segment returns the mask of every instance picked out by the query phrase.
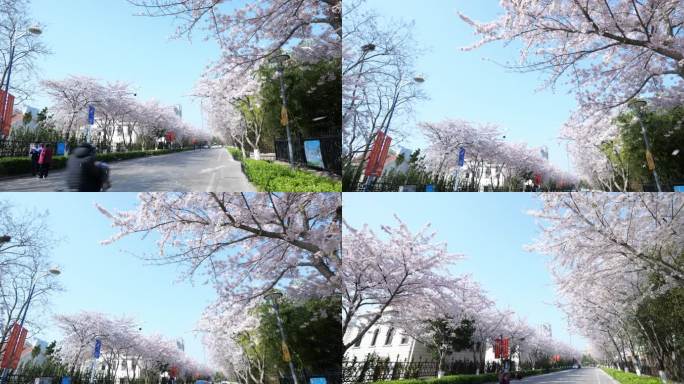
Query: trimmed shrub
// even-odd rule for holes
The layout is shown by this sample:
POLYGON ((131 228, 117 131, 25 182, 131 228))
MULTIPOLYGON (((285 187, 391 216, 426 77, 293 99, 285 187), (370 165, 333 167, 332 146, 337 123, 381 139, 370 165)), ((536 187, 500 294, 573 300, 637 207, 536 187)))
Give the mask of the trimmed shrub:
POLYGON ((239 161, 241 162, 243 159, 242 153, 240 149, 233 147, 229 147, 227 148, 229 152, 234 159, 234 160, 239 161))
MULTIPOLYGON (((11 176, 31 173, 32 163, 31 159, 28 157, 9 157, 5 158, 0 158, 0 176, 11 176)), ((66 157, 62 156, 54 156, 51 165, 50 170, 64 168, 66 165, 66 157)))
POLYGON ((248 179, 261 191, 290 192, 342 192, 342 183, 325 177, 318 176, 301 170, 294 170, 287 166, 259 160, 245 159, 243 162, 243 169, 248 179))
MULTIPOLYGON (((193 149, 191 148, 172 150, 157 150, 135 151, 97 154, 97 161, 112 162, 150 156, 156 156, 174 153, 193 149)), ((13 176, 31 173, 31 159, 28 157, 10 157, 0 158, 0 176, 13 176)), ((54 156, 50 169, 53 170, 64 168, 68 158, 64 156, 54 156)))
POLYGON ((455 375, 445 376, 438 379, 418 380, 416 379, 404 380, 382 381, 377 383, 386 384, 455 384, 470 383, 477 384, 494 382, 498 382, 498 374, 494 373, 488 373, 490 374, 472 375, 455 375))
POLYGON ((660 382, 659 378, 654 377, 650 376, 638 376, 633 373, 629 373, 619 370, 608 368, 600 368, 605 372, 622 384, 659 384, 660 382))

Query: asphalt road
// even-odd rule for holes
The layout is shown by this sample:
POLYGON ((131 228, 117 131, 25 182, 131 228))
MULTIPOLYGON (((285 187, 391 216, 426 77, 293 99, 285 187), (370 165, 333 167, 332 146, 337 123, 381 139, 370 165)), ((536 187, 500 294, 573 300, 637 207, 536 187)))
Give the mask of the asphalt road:
MULTIPOLYGON (((225 148, 197 150, 110 163, 110 178, 112 185, 110 192, 176 191, 181 192, 195 191, 200 192, 247 192, 256 191, 255 187, 251 185, 241 171, 240 163, 233 160, 225 148)), ((48 179, 40 179, 33 177, 24 177, 0 180, 0 191, 61 191, 66 190, 64 170, 50 172, 48 179)))
POLYGON ((537 384, 617 384, 617 382, 599 368, 588 368, 575 369, 529 377, 520 381, 512 380, 511 383, 537 384))

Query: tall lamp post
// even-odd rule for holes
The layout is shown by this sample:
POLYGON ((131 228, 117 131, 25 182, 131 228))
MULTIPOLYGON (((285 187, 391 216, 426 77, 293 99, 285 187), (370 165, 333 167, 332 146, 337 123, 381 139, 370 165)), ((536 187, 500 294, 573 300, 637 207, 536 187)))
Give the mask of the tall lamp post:
MULTIPOLYGON (((413 79, 400 82, 397 87, 392 103, 389 109, 389 113, 385 127, 382 131, 386 137, 388 133, 395 111, 398 105, 401 94, 401 90, 405 87, 414 83, 419 85, 425 82, 423 75, 416 75, 413 79)), ((367 143, 367 144, 363 154, 362 161, 357 171, 357 175, 355 175, 354 180, 359 180, 361 176, 361 172, 363 171, 364 162, 366 161, 372 140, 367 143)), ((367 192, 374 181, 374 177, 370 176, 366 181, 364 188, 364 192, 367 192)))
MULTIPOLYGON (((8 65, 7 77, 4 92, 5 90, 5 96, 2 101, 2 107, 0 115, 0 133, 5 124, 5 116, 7 112, 7 108, 9 103, 9 99, 10 81, 11 77, 16 45, 16 41, 28 36, 33 35, 37 36, 42 34, 42 29, 38 26, 31 26, 26 31, 10 41, 10 47, 11 47, 8 65)), ((11 115, 10 117, 10 125, 11 123, 11 115)))
POLYGON ((658 192, 662 192, 662 190, 655 166, 653 156, 651 151, 650 142, 646 128, 643 122, 643 111, 647 104, 647 102, 639 99, 635 99, 629 103, 629 107, 635 114, 640 124, 645 146, 647 163, 649 169, 652 173, 657 187, 658 192))
POLYGON ((279 311, 279 304, 278 302, 283 295, 279 292, 275 290, 271 290, 270 292, 265 295, 265 298, 270 301, 272 305, 276 315, 277 323, 282 342, 283 359, 288 362, 290 370, 292 376, 293 384, 298 384, 298 382, 293 363, 292 362, 289 351, 286 341, 286 337, 279 311))
MULTIPOLYGON (((31 285, 28 296, 21 315, 19 326, 23 327, 30 303, 33 297, 36 285, 38 280, 51 275, 56 276, 62 273, 58 267, 53 267, 44 273, 40 275, 36 275, 32 280, 31 285)), ((9 368, 5 368, 2 373, 2 375, 0 378, 0 384, 5 384, 10 370, 9 368)), ((22 350, 24 346, 19 346, 18 343, 11 347, 13 347, 11 351, 5 351, 5 353, 9 353, 11 357, 17 353, 17 349, 22 350)))
POLYGON ((293 149, 291 135, 288 113, 287 106, 287 94, 284 79, 284 63, 290 59, 290 55, 284 54, 275 56, 269 59, 269 62, 277 65, 276 69, 280 82, 280 94, 282 102, 281 117, 281 123, 285 124, 288 146, 288 158, 291 167, 294 167, 293 149))

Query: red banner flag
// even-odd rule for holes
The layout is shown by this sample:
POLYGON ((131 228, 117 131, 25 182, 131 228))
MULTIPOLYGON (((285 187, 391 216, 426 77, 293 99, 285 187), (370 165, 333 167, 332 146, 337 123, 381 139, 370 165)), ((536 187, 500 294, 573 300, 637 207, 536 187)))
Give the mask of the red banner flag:
POLYGON ((0 364, 0 368, 16 369, 22 352, 27 333, 26 329, 15 323, 12 328, 9 339, 6 345, 5 351, 3 355, 2 361, 0 364))
POLYGON ((2 122, 2 126, 0 126, 0 136, 9 136, 10 131, 12 122, 12 117, 14 109, 14 96, 11 94, 7 94, 4 90, 0 90, 0 119, 2 122), (2 115, 4 110, 4 117, 2 115), (5 96, 8 95, 8 97, 5 96))
POLYGON ((494 350, 495 358, 501 358, 501 339, 497 338, 496 340, 495 338, 494 350))
POLYGON ((376 166, 373 173, 374 176, 379 177, 381 176, 388 156, 392 138, 388 136, 386 136, 384 141, 382 150, 376 163, 376 166))
POLYGON ((383 132, 378 132, 376 139, 371 150, 370 156, 369 156, 365 171, 365 176, 372 176, 374 171, 377 166, 377 162, 381 152, 384 141, 385 136, 383 132))
POLYGON ((21 330, 15 353, 11 362, 11 369, 15 370, 18 367, 21 356, 24 349, 25 341, 28 333, 27 329, 23 328, 21 330))
POLYGON ((509 338, 504 338, 502 344, 502 348, 501 352, 502 358, 507 359, 509 356, 509 338))

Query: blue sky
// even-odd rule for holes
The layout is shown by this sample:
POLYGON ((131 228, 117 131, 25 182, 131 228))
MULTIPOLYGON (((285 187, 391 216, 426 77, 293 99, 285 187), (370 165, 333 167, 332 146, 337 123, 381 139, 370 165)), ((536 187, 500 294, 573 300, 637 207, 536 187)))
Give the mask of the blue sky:
MULTIPOLYGON (((499 43, 484 46, 474 51, 465 52, 460 49, 470 45, 478 40, 471 27, 459 18, 458 11, 478 21, 491 21, 502 13, 497 1, 467 0, 440 0, 420 1, 368 0, 368 7, 377 11, 387 19, 415 21, 415 40, 428 51, 417 61, 417 73, 425 75, 426 81, 422 86, 430 100, 419 103, 415 110, 415 121, 439 121, 449 117, 498 124, 507 131, 508 140, 515 142, 527 142, 533 147, 545 145, 549 147, 551 162, 562 169, 571 169, 564 144, 559 145, 558 132, 575 107, 574 96, 568 94, 566 88, 560 87, 554 92, 548 90, 538 91, 546 76, 538 73, 523 74, 511 72, 500 65, 518 60, 518 44, 512 44, 506 47, 499 43)), ((426 145, 420 138, 406 142, 405 146, 413 149, 426 145)))
MULTIPOLYGON (((188 96, 206 66, 219 57, 219 49, 214 40, 205 41, 203 31, 197 31, 191 41, 186 38, 170 39, 177 25, 175 19, 168 17, 156 18, 133 16, 140 10, 124 0, 69 0, 65 1, 47 0, 31 0, 31 17, 43 26, 43 40, 53 53, 38 60, 38 75, 44 79, 60 79, 72 74, 81 74, 108 81, 123 81, 132 83, 136 88, 140 101, 155 98, 166 104, 183 106, 184 119, 197 127, 203 127, 199 101, 188 96)), ((39 94, 28 104, 40 108, 51 104, 47 96, 39 94)))
POLYGON ((551 324, 554 338, 570 343, 582 352, 587 346, 587 341, 576 334, 570 335, 565 315, 552 304, 556 301, 554 284, 546 266, 547 256, 527 252, 523 248, 537 236, 537 227, 534 219, 525 213, 530 210, 538 208, 539 204, 534 195, 521 193, 489 194, 426 194, 408 193, 344 193, 344 218, 350 225, 360 226, 365 223, 378 232, 381 225, 395 225, 394 213, 415 232, 427 223, 431 223, 432 229, 438 233, 437 239, 448 243, 448 251, 465 255, 466 259, 455 266, 451 271, 455 274, 471 274, 496 302, 499 308, 510 308, 527 320, 530 325, 551 324))
POLYGON ((204 308, 217 297, 213 288, 199 283, 193 285, 186 281, 177 281, 181 271, 178 266, 152 266, 134 255, 153 254, 156 250, 154 236, 141 241, 141 236, 132 236, 106 246, 99 243, 115 233, 109 221, 94 206, 95 202, 109 209, 130 209, 136 205, 137 197, 135 193, 89 194, 65 193, 3 193, 0 198, 11 202, 16 207, 34 209, 41 215, 45 215, 50 228, 61 241, 52 248, 51 257, 63 272, 57 277, 66 291, 54 294, 47 312, 35 307, 28 314, 46 325, 38 336, 42 341, 60 340, 61 335, 51 322, 52 315, 62 313, 75 313, 85 310, 103 312, 119 316, 124 314, 137 318, 145 334, 160 333, 171 339, 184 338, 186 353, 201 362, 208 362, 209 358, 194 330, 204 308))

